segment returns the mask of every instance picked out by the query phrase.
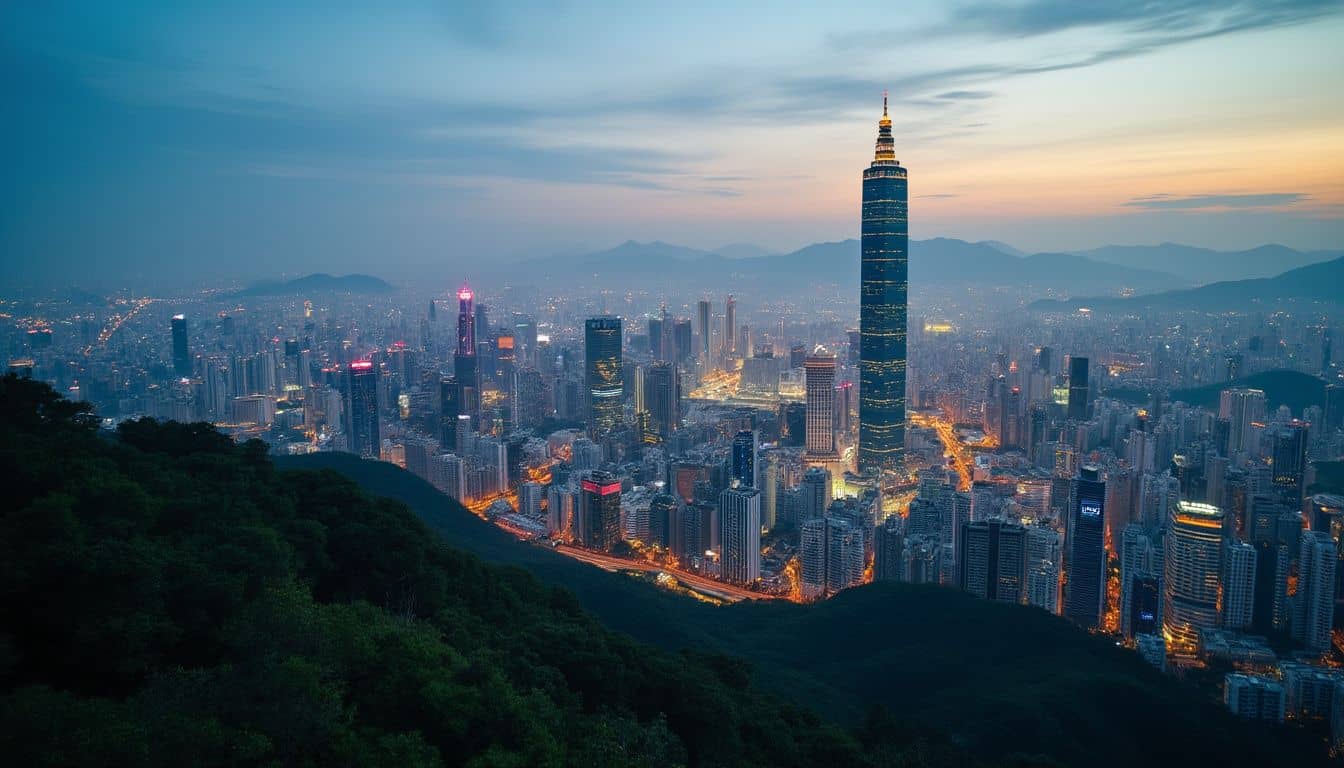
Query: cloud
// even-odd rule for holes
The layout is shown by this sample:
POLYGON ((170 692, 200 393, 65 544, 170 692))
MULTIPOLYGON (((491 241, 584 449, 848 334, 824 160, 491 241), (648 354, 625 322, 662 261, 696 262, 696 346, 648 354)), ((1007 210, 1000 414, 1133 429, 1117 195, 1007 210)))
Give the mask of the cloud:
POLYGON ((1183 38, 1192 33, 1208 36, 1253 28, 1264 28, 1293 24, 1341 12, 1338 0, 1171 0, 1162 2, 1138 0, 1029 0, 1021 3, 975 2, 959 7, 941 29, 948 34, 980 33, 1006 37, 1030 37, 1086 27, 1117 27, 1127 33, 1183 38))
POLYGON ((980 90, 955 90, 940 94, 935 98, 946 100, 981 100, 991 98, 994 94, 993 92, 980 90))
POLYGON ((959 195, 952 193, 935 193, 933 194, 916 195, 916 199, 950 199, 959 197, 959 195))
POLYGON ((1310 195, 1295 192, 1290 193, 1231 194, 1218 194, 1179 196, 1159 194, 1136 198, 1123 204, 1127 207, 1140 208, 1150 210, 1194 210, 1281 208, 1292 206, 1310 199, 1310 195))

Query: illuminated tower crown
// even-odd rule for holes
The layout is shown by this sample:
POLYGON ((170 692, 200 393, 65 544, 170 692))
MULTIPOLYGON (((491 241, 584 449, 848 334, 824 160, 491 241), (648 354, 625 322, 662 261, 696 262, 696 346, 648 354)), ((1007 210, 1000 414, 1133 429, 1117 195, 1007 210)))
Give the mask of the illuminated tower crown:
POLYGON ((879 122, 879 131, 873 165, 899 165, 894 153, 894 140, 892 134, 892 126, 887 107, 887 95, 884 90, 883 114, 879 122))

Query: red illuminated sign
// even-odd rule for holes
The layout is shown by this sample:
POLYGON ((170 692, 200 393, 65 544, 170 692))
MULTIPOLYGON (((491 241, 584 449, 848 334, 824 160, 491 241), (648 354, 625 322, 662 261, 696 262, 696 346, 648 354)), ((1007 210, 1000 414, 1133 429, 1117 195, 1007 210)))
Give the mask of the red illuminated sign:
POLYGON ((601 496, 611 495, 620 491, 621 485, 619 482, 609 483, 600 485, 594 481, 588 480, 583 480, 580 485, 584 491, 594 492, 601 496))

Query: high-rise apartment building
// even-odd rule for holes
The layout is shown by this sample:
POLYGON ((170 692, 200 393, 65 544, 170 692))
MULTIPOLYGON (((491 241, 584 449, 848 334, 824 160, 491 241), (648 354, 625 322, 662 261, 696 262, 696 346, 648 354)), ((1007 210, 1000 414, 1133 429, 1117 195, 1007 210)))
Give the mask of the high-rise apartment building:
POLYGON ((957 547, 957 585, 962 589, 981 598, 1016 603, 1024 602, 1026 581, 1026 531, 1021 525, 1004 522, 1001 518, 978 522, 970 522, 963 524, 957 547))
POLYGON ((722 574, 725 581, 743 585, 752 583, 760 578, 761 493, 750 486, 726 489, 720 494, 719 511, 722 529, 722 574))
POLYGON ((1255 591, 1257 554, 1254 546, 1246 542, 1232 541, 1227 545, 1223 569, 1223 590, 1222 597, 1223 609, 1222 626, 1227 629, 1246 630, 1252 627, 1255 591))
POLYGON ((1303 530, 1299 544, 1298 585, 1294 605, 1292 632, 1294 638, 1302 641, 1307 650, 1317 653, 1323 653, 1331 649, 1331 631, 1333 623, 1338 557, 1335 543, 1327 532, 1303 530))

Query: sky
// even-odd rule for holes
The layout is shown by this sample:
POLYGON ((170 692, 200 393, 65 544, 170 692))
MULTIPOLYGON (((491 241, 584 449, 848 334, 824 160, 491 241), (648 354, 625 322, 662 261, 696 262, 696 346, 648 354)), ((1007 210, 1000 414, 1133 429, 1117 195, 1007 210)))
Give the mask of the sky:
POLYGON ((654 239, 705 249, 746 241, 776 251, 858 236, 861 171, 871 159, 883 90, 889 91, 898 158, 911 172, 911 236, 1001 240, 1028 252, 1171 241, 1226 250, 1274 242, 1305 250, 1344 248, 1344 2, 1336 0, 1261 0, 1257 2, 1098 0, 830 3, 805 11, 776 3, 386 2, 151 2, 0 4, 0 90, 9 108, 0 128, 5 173, 0 175, 0 283, 251 279, 315 271, 360 271, 395 278, 654 239))

